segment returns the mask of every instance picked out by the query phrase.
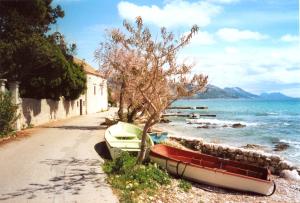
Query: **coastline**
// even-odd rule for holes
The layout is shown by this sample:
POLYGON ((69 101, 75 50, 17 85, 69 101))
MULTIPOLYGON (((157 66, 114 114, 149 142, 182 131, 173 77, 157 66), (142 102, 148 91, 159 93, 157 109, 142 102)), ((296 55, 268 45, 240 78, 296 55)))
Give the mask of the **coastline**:
POLYGON ((263 167, 267 167, 271 170, 272 174, 279 175, 282 170, 297 170, 300 175, 300 167, 292 163, 281 156, 273 153, 263 151, 262 149, 247 149, 226 144, 222 143, 215 143, 209 142, 202 138, 198 138, 186 135, 182 136, 178 135, 172 128, 172 126, 168 126, 160 124, 154 128, 164 131, 169 132, 168 138, 175 141, 188 148, 197 151, 207 154, 236 161, 239 161, 244 163, 258 166, 263 167))
MULTIPOLYGON (((171 189, 163 189, 164 197, 172 194, 172 198, 165 202, 180 202, 184 201, 195 202, 196 199, 199 202, 270 202, 300 202, 300 181, 283 178, 279 176, 280 171, 287 169, 298 169, 298 173, 300 173, 299 169, 288 162, 278 155, 267 153, 261 150, 256 150, 244 149, 219 143, 210 143, 201 138, 190 137, 186 136, 180 136, 173 133, 171 127, 167 127, 159 124, 154 128, 161 131, 169 131, 168 142, 180 148, 186 148, 217 156, 224 158, 224 154, 233 160, 242 161, 245 163, 252 164, 260 159, 259 166, 271 165, 270 169, 273 170, 271 178, 275 181, 277 188, 276 192, 271 196, 261 196, 256 194, 245 192, 237 191, 221 188, 199 183, 192 183, 192 189, 187 193, 183 193, 179 191, 174 191, 171 189)), ((154 198, 159 201, 160 197, 154 198)), ((166 199, 162 199, 164 202, 166 199)))

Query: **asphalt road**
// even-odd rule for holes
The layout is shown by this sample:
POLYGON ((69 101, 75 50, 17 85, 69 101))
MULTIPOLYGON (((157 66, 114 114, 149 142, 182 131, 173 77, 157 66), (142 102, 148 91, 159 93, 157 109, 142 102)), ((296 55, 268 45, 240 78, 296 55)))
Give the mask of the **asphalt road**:
POLYGON ((101 168, 100 165, 103 160, 98 154, 95 149, 103 139, 105 129, 99 125, 104 121, 104 117, 108 112, 82 116, 66 120, 35 128, 30 130, 31 135, 25 137, 2 145, 0 147, 0 202, 69 202, 119 202, 109 186, 105 182, 106 177, 101 168))

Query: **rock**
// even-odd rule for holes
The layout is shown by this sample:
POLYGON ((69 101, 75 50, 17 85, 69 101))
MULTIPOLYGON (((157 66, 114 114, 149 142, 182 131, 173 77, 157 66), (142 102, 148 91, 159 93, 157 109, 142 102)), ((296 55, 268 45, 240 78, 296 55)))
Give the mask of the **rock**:
POLYGON ((200 125, 196 127, 198 128, 202 128, 207 129, 211 127, 208 125, 200 125))
POLYGON ((261 155, 260 153, 254 152, 253 155, 253 157, 259 158, 261 155))
POLYGON ((236 148, 230 147, 228 147, 228 152, 230 153, 234 153, 236 150, 236 148))
POLYGON ((236 149, 236 153, 241 154, 242 154, 242 150, 238 148, 236 149))
POLYGON ((247 126, 240 123, 234 123, 234 125, 233 123, 231 127, 234 128, 242 128, 247 126))
POLYGON ((241 160, 244 159, 244 156, 242 155, 236 155, 235 159, 237 160, 241 160))
POLYGON ((225 128, 229 126, 225 124, 226 125, 221 126, 225 128))
POLYGON ((162 118, 160 121, 160 123, 170 123, 171 121, 170 120, 166 118, 162 118))
POLYGON ((243 146, 242 147, 242 148, 247 149, 257 149, 262 150, 266 147, 261 145, 255 144, 248 144, 243 146))
POLYGON ((283 151, 287 149, 288 147, 289 149, 289 144, 287 143, 281 142, 277 142, 279 143, 275 144, 274 149, 274 151, 283 151))
POLYGON ((279 165, 281 169, 282 170, 287 169, 289 166, 287 162, 285 161, 281 161, 280 163, 279 161, 279 165))
POLYGON ((280 172, 280 177, 285 178, 283 179, 294 180, 299 181, 300 179, 300 177, 297 171, 298 170, 291 170, 293 171, 289 170, 284 170, 280 172))
POLYGON ((269 158, 271 158, 272 162, 276 162, 276 163, 280 161, 281 160, 280 156, 276 155, 273 155, 269 158))
POLYGON ((118 120, 113 118, 107 118, 109 117, 105 118, 105 122, 101 124, 109 126, 116 124, 118 121, 118 120))

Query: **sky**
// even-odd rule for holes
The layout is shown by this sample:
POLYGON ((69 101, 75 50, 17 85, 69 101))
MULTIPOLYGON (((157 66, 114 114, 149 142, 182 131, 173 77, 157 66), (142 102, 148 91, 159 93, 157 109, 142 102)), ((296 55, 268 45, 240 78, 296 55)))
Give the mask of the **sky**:
POLYGON ((105 29, 116 28, 121 28, 124 19, 132 21, 138 16, 142 17, 145 25, 149 27, 155 37, 158 33, 160 27, 164 26, 178 37, 182 36, 189 31, 192 25, 197 24, 200 29, 197 35, 192 39, 190 44, 181 51, 178 57, 181 61, 185 60, 190 63, 196 63, 192 73, 202 73, 209 76, 209 83, 221 87, 239 87, 256 94, 264 92, 281 92, 292 97, 300 97, 300 69, 299 0, 195 0, 191 1, 179 0, 163 0, 159 1, 135 0, 122 1, 108 0, 54 0, 53 5, 59 4, 65 12, 65 17, 59 20, 53 28, 64 34, 68 42, 78 44, 77 57, 83 59, 97 69, 98 65, 94 58, 94 53, 100 43, 105 40, 105 29))

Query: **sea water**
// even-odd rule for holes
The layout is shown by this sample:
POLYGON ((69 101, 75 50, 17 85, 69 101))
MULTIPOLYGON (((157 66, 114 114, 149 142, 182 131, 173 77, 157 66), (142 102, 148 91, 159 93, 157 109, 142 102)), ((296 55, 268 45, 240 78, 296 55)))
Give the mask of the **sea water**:
POLYGON ((197 120, 193 120, 193 124, 188 124, 188 118, 180 117, 170 117, 171 123, 164 125, 173 133, 182 136, 202 137, 205 141, 223 143, 234 146, 241 147, 250 144, 260 145, 265 151, 277 154, 300 166, 300 100, 269 100, 247 99, 213 99, 201 100, 191 99, 189 100, 178 100, 172 106, 188 106, 192 107, 201 106, 207 106, 209 109, 201 110, 182 110, 177 109, 171 111, 175 112, 187 114, 195 113, 200 114, 215 114, 217 117, 201 117, 197 120), (275 145, 279 143, 285 143, 289 145, 288 149, 281 151, 275 151, 275 145), (229 127, 235 123, 239 123, 246 126, 242 128, 235 128, 229 127), (209 128, 196 128, 204 124, 208 124, 209 128))

